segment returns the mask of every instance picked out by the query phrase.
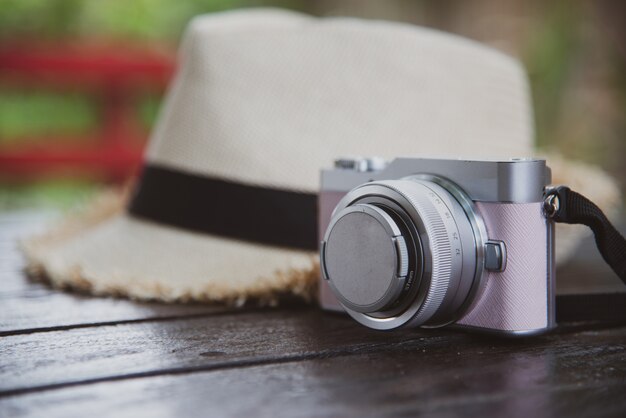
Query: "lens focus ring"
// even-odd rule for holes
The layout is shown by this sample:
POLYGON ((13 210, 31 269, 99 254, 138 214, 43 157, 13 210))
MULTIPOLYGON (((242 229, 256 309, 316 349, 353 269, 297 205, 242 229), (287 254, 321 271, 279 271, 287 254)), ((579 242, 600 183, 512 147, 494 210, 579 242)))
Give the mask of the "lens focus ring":
POLYGON ((446 294, 453 271, 452 254, 452 240, 460 235, 452 216, 442 197, 420 182, 405 180, 397 180, 395 181, 383 181, 378 183, 397 192, 409 201, 411 205, 417 209, 426 230, 430 252, 432 259, 432 267, 430 287, 423 303, 411 322, 423 323, 432 317, 440 306, 446 294))

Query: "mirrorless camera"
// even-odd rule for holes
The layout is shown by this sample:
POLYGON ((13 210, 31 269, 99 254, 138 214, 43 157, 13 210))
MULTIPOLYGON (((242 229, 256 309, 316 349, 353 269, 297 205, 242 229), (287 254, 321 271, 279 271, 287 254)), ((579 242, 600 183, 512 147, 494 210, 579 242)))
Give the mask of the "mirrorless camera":
POLYGON ((550 182, 550 170, 542 159, 514 159, 494 161, 451 159, 398 158, 388 164, 380 158, 345 158, 336 161, 334 169, 322 171, 319 220, 321 238, 320 257, 321 273, 320 299, 323 309, 343 310, 362 325, 379 330, 388 330, 400 327, 438 327, 450 324, 479 330, 516 335, 537 334, 555 326, 554 224, 543 214, 544 189, 550 182))

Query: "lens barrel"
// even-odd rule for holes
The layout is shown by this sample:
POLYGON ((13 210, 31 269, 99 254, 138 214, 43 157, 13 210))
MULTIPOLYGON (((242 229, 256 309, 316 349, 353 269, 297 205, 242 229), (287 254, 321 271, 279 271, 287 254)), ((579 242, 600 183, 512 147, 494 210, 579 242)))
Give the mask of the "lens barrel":
POLYGON ((322 273, 336 297, 351 316, 364 325, 376 329, 391 329, 403 326, 440 326, 454 321, 468 308, 480 289, 483 275, 483 251, 486 235, 482 221, 471 200, 460 188, 445 179, 427 175, 417 175, 395 180, 370 182, 353 189, 341 200, 334 212, 322 242, 321 255, 322 273))

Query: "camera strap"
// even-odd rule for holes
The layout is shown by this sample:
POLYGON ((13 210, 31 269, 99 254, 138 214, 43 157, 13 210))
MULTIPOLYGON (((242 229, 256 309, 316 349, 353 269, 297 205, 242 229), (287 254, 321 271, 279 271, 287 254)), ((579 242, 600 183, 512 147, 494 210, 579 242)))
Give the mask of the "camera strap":
POLYGON ((599 207, 582 195, 565 186, 558 186, 546 190, 544 198, 544 209, 547 217, 558 223, 577 224, 582 224, 587 226, 593 231, 597 248, 604 259, 611 268, 622 280, 626 285, 626 240, 611 223, 599 207))

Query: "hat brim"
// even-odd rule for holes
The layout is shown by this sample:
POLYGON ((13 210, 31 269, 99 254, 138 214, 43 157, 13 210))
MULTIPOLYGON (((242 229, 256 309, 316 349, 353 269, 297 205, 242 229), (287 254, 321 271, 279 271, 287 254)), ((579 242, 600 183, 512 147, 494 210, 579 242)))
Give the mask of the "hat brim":
POLYGON ((140 300, 221 302, 236 305, 252 300, 262 305, 273 304, 286 295, 310 299, 314 296, 318 274, 315 253, 266 246, 195 233, 133 218, 125 213, 120 213, 93 226, 64 239, 48 239, 26 241, 23 246, 30 269, 57 287, 79 289, 93 294, 124 296, 140 300))

